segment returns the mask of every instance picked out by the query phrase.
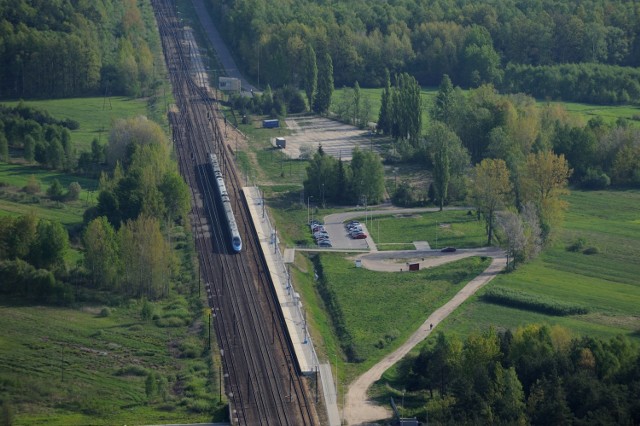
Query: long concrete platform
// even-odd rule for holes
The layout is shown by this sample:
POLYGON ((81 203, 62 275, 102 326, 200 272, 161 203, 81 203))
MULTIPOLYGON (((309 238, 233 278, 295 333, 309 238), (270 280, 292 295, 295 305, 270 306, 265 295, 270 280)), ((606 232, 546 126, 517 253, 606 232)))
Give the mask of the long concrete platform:
MULTIPOLYGON (((260 242, 260 246, 266 260, 268 270, 271 277, 278 300, 295 353, 299 369, 304 375, 319 374, 322 382, 322 386, 327 413, 328 424, 332 426, 340 425, 340 421, 336 397, 336 392, 330 366, 326 364, 320 364, 307 329, 304 308, 299 296, 292 284, 291 278, 284 257, 279 248, 278 243, 277 230, 270 222, 262 196, 257 187, 244 187, 242 191, 260 242)), ((288 257, 293 255, 288 253, 288 257)))

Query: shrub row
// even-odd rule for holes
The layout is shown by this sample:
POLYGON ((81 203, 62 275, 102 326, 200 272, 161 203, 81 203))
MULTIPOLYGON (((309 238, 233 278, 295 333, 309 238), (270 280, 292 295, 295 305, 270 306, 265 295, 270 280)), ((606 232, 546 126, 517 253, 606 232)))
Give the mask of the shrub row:
POLYGON ((311 259, 314 265, 315 270, 318 277, 317 282, 318 291, 329 313, 337 336, 340 342, 340 345, 349 362, 362 362, 362 358, 357 353, 353 339, 345 324, 344 316, 336 297, 328 285, 323 271, 323 267, 319 256, 313 256, 311 259))
POLYGON ((486 292, 481 298, 487 302, 509 307, 537 312, 550 315, 559 316, 578 315, 588 313, 588 309, 581 305, 563 302, 542 296, 502 287, 493 287, 486 292))

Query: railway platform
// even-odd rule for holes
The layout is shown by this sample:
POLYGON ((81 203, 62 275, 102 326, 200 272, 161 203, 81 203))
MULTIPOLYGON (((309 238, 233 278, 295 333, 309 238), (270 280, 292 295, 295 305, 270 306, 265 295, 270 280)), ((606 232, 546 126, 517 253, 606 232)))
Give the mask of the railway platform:
POLYGON ((321 365, 319 361, 308 332, 304 310, 300 297, 292 285, 291 278, 282 253, 278 245, 277 229, 271 225, 261 193, 257 187, 243 187, 242 191, 258 236, 261 249, 266 259, 267 267, 277 294, 278 300, 294 350, 299 369, 303 374, 308 375, 318 374, 321 378, 324 397, 327 408, 328 421, 331 426, 340 424, 337 400, 337 395, 330 365, 326 364, 321 365))

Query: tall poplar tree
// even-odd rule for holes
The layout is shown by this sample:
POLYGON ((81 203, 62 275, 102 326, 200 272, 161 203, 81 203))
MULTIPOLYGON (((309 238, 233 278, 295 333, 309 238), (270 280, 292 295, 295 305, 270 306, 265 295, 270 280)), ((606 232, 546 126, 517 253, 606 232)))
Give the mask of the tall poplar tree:
POLYGON ((386 135, 391 134, 391 118, 392 114, 391 109, 391 91, 390 74, 387 68, 385 71, 385 86, 381 96, 381 103, 378 120, 377 127, 379 131, 386 135))
POLYGON ((316 61, 316 54, 312 45, 308 43, 304 56, 303 70, 304 88, 310 110, 313 106, 314 97, 317 89, 318 79, 318 69, 316 61))
POLYGON ((334 88, 333 71, 333 65, 331 56, 327 48, 323 46, 321 59, 318 63, 318 75, 317 92, 314 99, 313 110, 317 113, 322 114, 327 111, 331 103, 331 99, 334 88))

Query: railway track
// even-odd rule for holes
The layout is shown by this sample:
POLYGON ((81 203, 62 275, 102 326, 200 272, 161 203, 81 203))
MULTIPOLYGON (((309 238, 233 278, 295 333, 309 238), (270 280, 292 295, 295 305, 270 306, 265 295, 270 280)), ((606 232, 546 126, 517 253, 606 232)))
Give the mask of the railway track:
POLYGON ((214 324, 220 347, 225 375, 225 392, 229 400, 232 423, 242 425, 310 425, 319 424, 316 411, 305 382, 298 371, 292 346, 284 327, 284 322, 246 206, 242 201, 240 181, 233 160, 226 149, 219 125, 220 119, 215 103, 203 87, 195 83, 192 77, 193 66, 191 62, 194 46, 188 45, 173 4, 168 0, 152 0, 176 102, 176 108, 170 112, 174 143, 181 173, 192 190, 192 220, 201 273, 204 278, 209 302, 215 317, 214 324), (240 254, 233 254, 230 249, 224 216, 219 209, 212 175, 207 164, 208 152, 215 152, 219 159, 245 248, 240 254))

